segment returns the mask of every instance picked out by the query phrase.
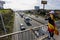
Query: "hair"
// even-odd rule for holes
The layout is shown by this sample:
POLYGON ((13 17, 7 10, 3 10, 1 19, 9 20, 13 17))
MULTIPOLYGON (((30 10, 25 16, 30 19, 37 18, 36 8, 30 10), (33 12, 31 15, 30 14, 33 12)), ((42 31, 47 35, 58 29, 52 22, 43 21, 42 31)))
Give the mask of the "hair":
POLYGON ((51 19, 55 20, 55 15, 53 14, 48 15, 52 18, 51 19))

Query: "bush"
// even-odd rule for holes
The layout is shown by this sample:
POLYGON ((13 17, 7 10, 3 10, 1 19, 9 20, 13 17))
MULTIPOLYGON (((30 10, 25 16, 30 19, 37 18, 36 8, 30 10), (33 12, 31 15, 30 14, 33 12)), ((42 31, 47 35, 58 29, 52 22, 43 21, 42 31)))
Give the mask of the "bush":
MULTIPOLYGON (((5 26, 5 27, 7 31, 7 33, 9 33, 13 32, 13 28, 14 20, 14 12, 10 9, 2 9, 4 10, 0 10, 0 12, 2 15, 5 26)), ((4 34, 4 30, 2 25, 1 18, 0 19, 0 35, 3 35, 4 34)), ((1 38, 0 40, 11 40, 11 38, 12 36, 7 37, 9 38, 1 38)))
MULTIPOLYGON (((14 19, 14 12, 10 9, 2 9, 4 10, 0 10, 0 12, 2 15, 5 26, 6 30, 8 30, 7 34, 8 33, 11 33, 12 31, 11 30, 13 29, 14 19)), ((2 21, 0 25, 1 27, 0 28, 1 30, 0 31, 3 29, 2 23, 2 21), (2 26, 2 29, 1 28, 2 26)), ((0 20, 1 22, 1 17, 0 20)), ((3 35, 3 34, 2 33, 2 35, 3 35)))

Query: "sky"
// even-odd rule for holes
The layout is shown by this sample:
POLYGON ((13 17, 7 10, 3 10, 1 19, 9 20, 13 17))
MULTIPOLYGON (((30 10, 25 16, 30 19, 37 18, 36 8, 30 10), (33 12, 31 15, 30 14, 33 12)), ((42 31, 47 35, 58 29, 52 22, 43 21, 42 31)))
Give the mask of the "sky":
MULTIPOLYGON (((39 6, 41 10, 42 7, 43 9, 43 5, 41 4, 41 0, 2 0, 6 2, 6 4, 4 4, 4 8, 10 8, 16 10, 27 10, 34 9, 34 6, 39 6)), ((47 4, 45 5, 45 9, 60 9, 60 0, 47 0, 47 4)))

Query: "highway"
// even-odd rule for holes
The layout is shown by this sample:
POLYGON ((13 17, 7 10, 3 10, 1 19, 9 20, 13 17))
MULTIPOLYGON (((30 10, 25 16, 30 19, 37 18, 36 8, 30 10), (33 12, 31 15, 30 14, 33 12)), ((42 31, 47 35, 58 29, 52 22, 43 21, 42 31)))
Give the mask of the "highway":
MULTIPOLYGON (((27 30, 27 28, 31 28, 36 27, 41 25, 43 25, 39 23, 34 20, 33 20, 29 23, 32 25, 28 25, 24 22, 24 18, 21 18, 19 14, 17 13, 15 13, 15 17, 14 26, 13 32, 20 31, 21 31, 20 26, 21 23, 25 25, 24 26, 27 30)), ((33 36, 35 35, 32 35, 31 31, 27 31, 29 32, 20 33, 12 36, 12 40, 29 40, 27 39, 32 40, 33 40, 33 36)))

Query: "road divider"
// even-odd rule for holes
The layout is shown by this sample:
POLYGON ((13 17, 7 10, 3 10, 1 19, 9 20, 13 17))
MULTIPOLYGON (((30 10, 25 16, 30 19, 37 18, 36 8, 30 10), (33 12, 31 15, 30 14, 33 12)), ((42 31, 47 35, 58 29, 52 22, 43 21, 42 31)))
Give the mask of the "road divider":
POLYGON ((45 25, 45 23, 39 21, 31 17, 30 18, 40 23, 45 25))

